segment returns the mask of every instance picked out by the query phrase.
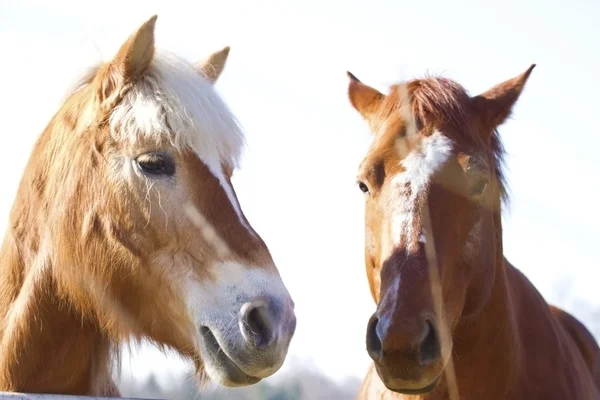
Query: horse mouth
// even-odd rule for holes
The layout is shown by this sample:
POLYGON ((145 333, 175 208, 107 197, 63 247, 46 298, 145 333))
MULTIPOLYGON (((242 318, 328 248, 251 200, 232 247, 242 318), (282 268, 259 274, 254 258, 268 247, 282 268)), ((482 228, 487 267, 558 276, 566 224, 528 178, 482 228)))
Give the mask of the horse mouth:
POLYGON ((245 373, 227 353, 222 345, 221 346, 212 331, 208 327, 204 326, 200 328, 203 350, 203 360, 207 368, 207 372, 211 378, 217 380, 221 385, 232 387, 236 387, 252 385, 258 383, 262 378, 252 376, 245 373))

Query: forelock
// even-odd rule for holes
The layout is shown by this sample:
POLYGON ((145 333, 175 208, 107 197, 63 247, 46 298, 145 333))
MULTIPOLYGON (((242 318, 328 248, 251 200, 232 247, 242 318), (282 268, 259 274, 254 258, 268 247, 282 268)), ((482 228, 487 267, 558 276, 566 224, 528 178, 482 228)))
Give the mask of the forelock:
MULTIPOLYGON (((238 168, 245 141, 243 130, 236 118, 209 81, 189 63, 176 55, 162 50, 157 50, 152 61, 144 75, 126 92, 115 107, 109 111, 108 122, 111 137, 117 142, 130 146, 149 141, 161 144, 167 141, 180 151, 186 148, 193 150, 211 169, 225 164, 232 168, 238 168)), ((78 101, 90 101, 93 94, 90 85, 102 69, 103 63, 91 67, 80 77, 68 92, 66 97, 73 99, 75 94, 87 89, 87 94, 77 96, 78 101)), ((96 120, 101 118, 97 115, 96 120)))
POLYGON ((244 143, 244 136, 240 124, 216 91, 212 84, 188 63, 175 55, 161 51, 157 51, 151 64, 145 74, 128 92, 112 112, 109 121, 111 135, 116 139, 132 144, 141 140, 153 140, 159 143, 167 139, 176 149, 191 148, 210 166, 226 163, 235 169, 238 165, 244 143))

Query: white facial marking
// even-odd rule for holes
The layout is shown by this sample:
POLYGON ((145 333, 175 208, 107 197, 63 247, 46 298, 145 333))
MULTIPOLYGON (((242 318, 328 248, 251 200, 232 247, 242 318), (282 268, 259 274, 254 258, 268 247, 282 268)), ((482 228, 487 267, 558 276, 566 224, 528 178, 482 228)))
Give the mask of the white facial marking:
MULTIPOLYGON (((391 220, 392 243, 397 243, 402 240, 406 241, 407 248, 415 245, 411 242, 414 236, 415 222, 415 214, 417 210, 417 200, 422 191, 426 188, 432 175, 448 160, 452 150, 452 141, 437 130, 431 135, 421 140, 420 146, 407 155, 401 163, 405 170, 392 178, 390 188, 392 194, 397 200, 391 220)), ((425 237, 424 232, 420 235, 419 242, 425 244, 425 237)))
POLYGON ((248 224, 242 214, 241 208, 238 202, 233 193, 232 187, 226 179, 221 169, 216 170, 210 169, 213 174, 219 181, 235 211, 238 218, 240 222, 252 236, 256 236, 255 232, 248 224))

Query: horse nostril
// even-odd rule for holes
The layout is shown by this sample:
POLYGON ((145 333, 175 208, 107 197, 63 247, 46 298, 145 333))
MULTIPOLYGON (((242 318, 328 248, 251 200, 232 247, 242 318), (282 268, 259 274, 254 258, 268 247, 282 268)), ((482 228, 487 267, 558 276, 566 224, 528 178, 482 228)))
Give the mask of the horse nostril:
POLYGON ((419 360, 420 364, 424 366, 438 360, 441 354, 439 339, 435 328, 430 321, 426 321, 425 329, 422 340, 419 346, 419 360))
POLYGON ((367 333, 366 340, 367 350, 369 355, 374 361, 378 361, 381 357, 382 353, 382 344, 377 331, 378 318, 374 315, 370 319, 367 326, 367 333))
POLYGON ((247 341, 251 341, 257 346, 261 347, 268 346, 274 339, 273 320, 268 308, 263 302, 251 303, 243 304, 240 314, 240 328, 244 337, 247 341))

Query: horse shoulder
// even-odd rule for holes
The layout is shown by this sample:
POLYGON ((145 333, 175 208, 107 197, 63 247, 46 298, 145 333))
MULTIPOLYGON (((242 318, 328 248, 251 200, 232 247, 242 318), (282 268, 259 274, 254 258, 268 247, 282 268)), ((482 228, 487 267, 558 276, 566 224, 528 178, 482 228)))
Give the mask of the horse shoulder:
POLYGON ((598 372, 594 372, 596 377, 592 379, 593 363, 599 364, 600 351, 594 339, 581 323, 562 310, 548 304, 541 294, 524 274, 517 268, 505 261, 508 274, 518 332, 522 354, 521 372, 518 381, 518 389, 527 399, 532 394, 540 398, 590 398, 585 396, 597 396, 599 387, 598 372), (541 387, 531 386, 532 379, 548 383, 541 387), (553 364, 556 359, 562 359, 563 363, 553 364), (535 321, 530 317, 536 315, 535 321))
POLYGON ((554 317, 566 331, 568 335, 573 341, 580 352, 593 377, 597 386, 600 390, 600 347, 593 336, 585 326, 579 320, 569 313, 553 305, 549 305, 550 311, 554 317))

